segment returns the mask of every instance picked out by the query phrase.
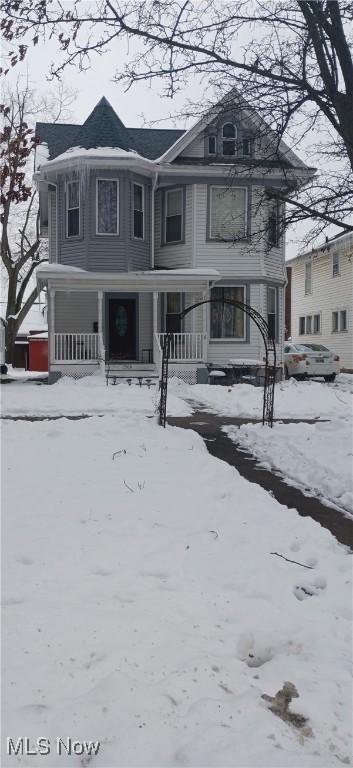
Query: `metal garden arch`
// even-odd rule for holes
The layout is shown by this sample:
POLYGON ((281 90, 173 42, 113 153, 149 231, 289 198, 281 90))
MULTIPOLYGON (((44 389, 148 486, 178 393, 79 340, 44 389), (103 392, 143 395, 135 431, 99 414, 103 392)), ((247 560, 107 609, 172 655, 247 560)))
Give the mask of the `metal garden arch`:
MULTIPOLYGON (((182 321, 188 313, 205 304, 222 303, 224 308, 225 303, 241 310, 253 320, 261 333, 265 349, 265 370, 263 394, 263 405, 262 424, 268 424, 271 428, 273 424, 274 394, 276 374, 276 350, 275 341, 269 332, 269 328, 267 323, 260 313, 249 305, 235 300, 227 299, 208 299, 196 303, 186 308, 176 316, 182 321), (271 354, 272 360, 269 359, 271 354)), ((160 385, 159 420, 159 424, 165 428, 166 423, 166 412, 167 402, 169 358, 171 342, 173 334, 172 332, 167 332, 164 338, 162 354, 162 365, 160 385)))

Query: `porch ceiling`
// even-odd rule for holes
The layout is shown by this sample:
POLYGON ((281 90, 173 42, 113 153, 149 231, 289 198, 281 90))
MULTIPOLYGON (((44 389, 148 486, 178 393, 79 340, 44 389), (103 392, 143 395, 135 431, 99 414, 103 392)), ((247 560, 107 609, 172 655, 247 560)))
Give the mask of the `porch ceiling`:
POLYGON ((49 289, 83 291, 95 291, 100 290, 145 292, 149 293, 156 292, 202 290, 208 287, 210 282, 216 282, 221 279, 221 275, 217 270, 209 269, 187 269, 165 270, 154 270, 142 272, 115 272, 111 273, 89 272, 59 265, 50 264, 45 266, 37 271, 37 281, 40 287, 47 284, 49 289))

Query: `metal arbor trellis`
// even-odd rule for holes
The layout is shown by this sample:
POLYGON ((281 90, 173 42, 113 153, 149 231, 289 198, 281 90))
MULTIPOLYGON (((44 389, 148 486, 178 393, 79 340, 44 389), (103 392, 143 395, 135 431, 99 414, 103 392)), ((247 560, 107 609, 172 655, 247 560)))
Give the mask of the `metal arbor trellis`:
MULTIPOLYGON (((176 316, 181 320, 191 311, 205 304, 222 304, 223 308, 226 303, 241 310, 253 320, 261 333, 265 349, 265 369, 263 393, 263 403, 262 424, 268 424, 271 428, 273 424, 274 394, 276 374, 276 350, 275 341, 271 335, 266 321, 259 312, 247 304, 236 300, 226 299, 208 299, 196 303, 186 308, 176 316), (272 360, 269 359, 271 354, 272 360)), ((160 387, 159 418, 159 424, 165 428, 166 423, 166 417, 168 382, 168 377, 169 357, 171 342, 173 336, 173 332, 166 332, 164 339, 162 353, 162 361, 160 387)))

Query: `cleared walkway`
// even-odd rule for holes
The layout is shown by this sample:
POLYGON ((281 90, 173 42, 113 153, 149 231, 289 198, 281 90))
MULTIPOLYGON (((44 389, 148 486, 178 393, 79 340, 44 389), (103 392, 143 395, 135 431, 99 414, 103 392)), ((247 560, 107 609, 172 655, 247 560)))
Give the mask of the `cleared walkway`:
MULTIPOLYGON (((222 426, 229 425, 239 425, 247 423, 258 423, 258 420, 221 416, 204 411, 197 411, 190 417, 168 417, 168 424, 196 431, 204 439, 209 453, 235 467, 244 478, 251 482, 256 483, 274 496, 279 503, 290 508, 295 508, 301 516, 310 516, 333 534, 339 542, 353 550, 353 520, 343 514, 335 508, 321 502, 318 498, 305 495, 302 491, 286 483, 280 475, 260 467, 256 458, 240 449, 222 430, 222 426)), ((281 419, 282 422, 290 423, 297 422, 313 423, 317 420, 281 419)))

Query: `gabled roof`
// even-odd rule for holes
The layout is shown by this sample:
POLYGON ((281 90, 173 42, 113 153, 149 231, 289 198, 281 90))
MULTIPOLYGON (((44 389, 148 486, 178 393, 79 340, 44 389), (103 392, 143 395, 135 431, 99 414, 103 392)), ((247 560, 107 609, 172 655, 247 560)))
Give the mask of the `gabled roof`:
POLYGON ((87 149, 102 147, 110 147, 122 149, 127 151, 132 150, 149 159, 156 159, 168 149, 185 132, 182 130, 172 129, 126 128, 106 98, 102 97, 83 125, 38 122, 36 126, 36 135, 41 142, 48 145, 50 161, 72 147, 81 147, 87 149))
POLYGON ((340 233, 330 239, 326 238, 325 242, 322 243, 311 250, 299 254, 286 261, 286 266, 292 265, 293 263, 314 258, 319 258, 335 252, 344 255, 353 255, 353 232, 346 232, 344 233, 340 233))

